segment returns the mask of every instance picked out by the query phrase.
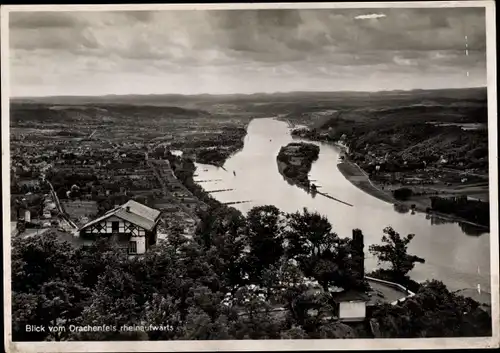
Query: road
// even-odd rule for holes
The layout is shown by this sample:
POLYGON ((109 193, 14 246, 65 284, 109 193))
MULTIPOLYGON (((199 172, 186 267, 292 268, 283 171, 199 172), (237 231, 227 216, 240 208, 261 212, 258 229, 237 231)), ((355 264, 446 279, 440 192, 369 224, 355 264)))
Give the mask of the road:
POLYGON ((61 216, 64 220, 68 222, 69 225, 75 229, 78 229, 78 226, 73 222, 69 219, 69 218, 64 212, 60 203, 60 201, 54 189, 52 183, 51 185, 50 181, 46 180, 51 190, 52 197, 61 216))

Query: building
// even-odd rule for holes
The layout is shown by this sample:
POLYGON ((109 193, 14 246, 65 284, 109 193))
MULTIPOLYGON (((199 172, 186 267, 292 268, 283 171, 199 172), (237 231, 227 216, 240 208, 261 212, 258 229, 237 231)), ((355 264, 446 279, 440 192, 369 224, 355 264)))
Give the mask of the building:
MULTIPOLYGON (((350 322, 364 321, 367 314, 367 304, 370 298, 365 292, 358 290, 350 289, 352 290, 343 290, 332 293, 332 298, 338 306, 337 310, 339 321, 350 322)), ((365 277, 364 250, 364 236, 361 230, 355 228, 352 232, 352 241, 351 246, 352 255, 355 259, 353 270, 357 279, 360 281, 364 281, 365 277)))
POLYGON ((105 237, 116 242, 121 249, 125 250, 130 254, 142 254, 146 252, 150 246, 156 244, 157 238, 157 228, 160 218, 161 211, 151 208, 130 199, 128 202, 109 211, 102 216, 86 224, 78 230, 81 238, 94 239, 105 237))
POLYGON ((347 291, 342 291, 337 293, 333 293, 332 296, 334 300, 338 306, 338 317, 340 321, 347 322, 360 322, 365 320, 366 316, 366 311, 367 303, 370 299, 368 295, 362 292, 353 290, 349 290, 347 291))

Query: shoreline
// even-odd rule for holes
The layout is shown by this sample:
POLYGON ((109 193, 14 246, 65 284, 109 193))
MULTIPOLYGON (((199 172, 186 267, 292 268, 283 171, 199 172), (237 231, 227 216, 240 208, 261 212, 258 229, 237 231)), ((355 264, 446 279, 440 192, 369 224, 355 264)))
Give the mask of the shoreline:
POLYGON ((309 193, 309 189, 308 187, 289 177, 283 174, 283 170, 287 167, 287 164, 283 162, 278 160, 277 162, 277 166, 278 172, 288 184, 299 188, 309 193))
POLYGON ((374 185, 364 171, 356 164, 352 162, 348 161, 344 161, 336 165, 337 167, 344 177, 352 184, 361 190, 370 195, 385 202, 392 204, 397 203, 397 200, 393 196, 378 188, 374 185))
POLYGON ((414 211, 435 216, 448 221, 464 223, 483 229, 489 234, 490 230, 487 226, 476 223, 454 216, 433 211, 429 213, 426 209, 427 207, 423 206, 418 200, 400 201, 395 199, 392 195, 385 191, 380 189, 370 180, 368 176, 357 164, 350 161, 344 161, 336 165, 337 167, 344 177, 352 184, 364 192, 382 201, 395 205, 402 205, 411 209, 411 204, 415 205, 414 211))
POLYGON ((230 153, 226 155, 224 159, 217 162, 207 163, 195 161, 196 163, 200 164, 211 165, 224 170, 226 170, 224 166, 228 159, 232 157, 243 149, 245 144, 245 138, 247 137, 248 133, 248 127, 250 123, 253 119, 250 120, 250 121, 246 123, 244 127, 245 133, 241 136, 240 140, 240 144, 236 144, 231 147, 236 147, 230 153))

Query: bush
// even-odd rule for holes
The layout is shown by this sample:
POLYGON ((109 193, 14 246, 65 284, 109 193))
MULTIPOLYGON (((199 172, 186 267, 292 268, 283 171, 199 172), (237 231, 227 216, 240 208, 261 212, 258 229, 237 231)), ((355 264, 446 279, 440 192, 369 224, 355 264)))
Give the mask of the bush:
POLYGON ((431 204, 432 210, 448 214, 452 214, 465 219, 482 225, 489 226, 490 221, 489 216, 490 215, 489 208, 489 202, 484 202, 476 200, 468 200, 467 197, 444 198, 440 197, 431 197, 431 204))
POLYGON ((393 196, 398 200, 404 201, 409 199, 412 195, 413 193, 411 189, 402 187, 404 188, 400 188, 393 191, 393 196))

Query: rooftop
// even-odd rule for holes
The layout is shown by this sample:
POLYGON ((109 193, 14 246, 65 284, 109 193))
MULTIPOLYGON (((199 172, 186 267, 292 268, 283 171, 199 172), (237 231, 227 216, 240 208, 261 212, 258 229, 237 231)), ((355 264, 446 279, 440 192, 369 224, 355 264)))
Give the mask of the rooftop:
POLYGON ((132 223, 147 230, 153 229, 156 223, 161 212, 158 210, 149 207, 132 200, 129 200, 128 202, 109 211, 102 216, 84 225, 81 229, 83 229, 89 226, 97 223, 112 216, 115 216, 122 219, 132 223))

